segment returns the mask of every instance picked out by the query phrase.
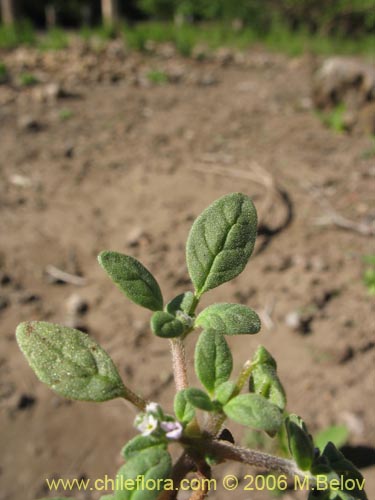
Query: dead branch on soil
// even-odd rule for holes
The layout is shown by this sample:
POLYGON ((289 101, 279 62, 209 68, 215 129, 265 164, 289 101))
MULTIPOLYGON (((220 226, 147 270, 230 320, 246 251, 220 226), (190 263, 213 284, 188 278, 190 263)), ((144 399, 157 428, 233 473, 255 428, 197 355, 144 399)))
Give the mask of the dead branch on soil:
POLYGON ((52 278, 55 281, 60 281, 78 286, 86 286, 87 282, 86 278, 76 275, 71 274, 61 270, 56 267, 52 265, 48 265, 45 270, 48 276, 52 278))
POLYGON ((272 315, 275 307, 276 301, 275 297, 274 297, 266 303, 264 307, 259 313, 262 323, 268 330, 272 330, 274 328, 275 324, 272 318, 272 315))
POLYGON ((331 205, 320 189, 311 185, 305 185, 306 189, 325 211, 325 215, 315 219, 314 224, 318 226, 335 226, 345 230, 352 231, 364 236, 375 236, 375 222, 367 222, 363 221, 359 222, 354 221, 345 217, 336 211, 331 205))

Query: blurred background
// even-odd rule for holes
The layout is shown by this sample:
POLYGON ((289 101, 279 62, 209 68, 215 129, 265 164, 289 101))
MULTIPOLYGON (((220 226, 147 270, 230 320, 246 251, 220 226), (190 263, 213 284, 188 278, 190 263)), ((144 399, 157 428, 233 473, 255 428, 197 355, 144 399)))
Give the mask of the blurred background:
MULTIPOLYGON (((288 396, 288 410, 302 416, 321 447, 332 439, 364 474, 369 499, 375 496, 374 416, 375 176, 375 10, 373 0, 212 0, 54 1, 0 0, 0 430, 0 500, 51 498, 61 495, 82 500, 97 500, 103 492, 49 492, 45 478, 99 478, 114 475, 123 462, 118 450, 135 434, 133 412, 120 400, 96 405, 62 400, 37 380, 16 345, 14 330, 23 320, 46 320, 85 330, 111 354, 128 386, 172 412, 174 388, 168 343, 150 333, 148 312, 130 303, 111 283, 95 261, 100 250, 111 249, 136 256, 156 275, 166 300, 191 288, 185 264, 185 241, 193 220, 209 203, 228 192, 241 191, 252 197, 259 213, 258 242, 247 269, 235 280, 208 293, 201 306, 217 301, 246 303, 260 314, 263 327, 258 336, 230 338, 237 373, 259 344, 265 345, 278 362, 278 370, 288 396)), ((230 425, 237 443, 287 456, 283 441, 230 425)), ((216 478, 231 473, 243 478, 250 470, 234 463, 219 466, 216 478)), ((270 492, 244 493, 240 487, 230 498, 252 500, 273 498, 270 492)), ((287 490, 285 500, 305 500, 306 494, 287 490)), ((188 339, 187 356, 192 367, 195 338, 188 339)), ((211 498, 226 500, 229 494, 219 489, 211 498)), ((198 386, 193 370, 189 370, 191 385, 198 386)))

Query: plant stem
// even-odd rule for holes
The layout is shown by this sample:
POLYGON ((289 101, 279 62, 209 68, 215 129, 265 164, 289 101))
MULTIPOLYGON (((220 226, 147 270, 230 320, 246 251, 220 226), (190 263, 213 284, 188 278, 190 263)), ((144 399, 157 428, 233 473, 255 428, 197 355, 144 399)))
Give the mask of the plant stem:
POLYGON ((181 481, 192 471, 196 470, 196 467, 191 457, 185 452, 184 452, 176 462, 173 467, 171 475, 172 480, 174 485, 173 490, 168 491, 164 490, 158 498, 158 500, 177 500, 178 491, 181 481))
MULTIPOLYGON (((214 437, 216 437, 226 419, 226 415, 223 413, 216 414, 210 413, 208 419, 207 423, 204 430, 209 434, 214 437)), ((232 396, 233 397, 237 396, 243 388, 256 364, 248 359, 245 363, 237 379, 236 386, 232 396)))
POLYGON ((226 419, 226 415, 222 412, 218 413, 209 412, 207 420, 206 423, 204 427, 204 431, 208 434, 212 436, 213 438, 217 436, 217 435, 220 431, 222 426, 226 419))
POLYGON ((185 353, 183 341, 179 338, 172 338, 170 342, 172 357, 174 378, 175 382, 176 390, 179 391, 188 387, 188 382, 186 364, 185 353))
POLYGON ((243 387, 248 379, 252 371, 256 365, 256 363, 252 362, 249 360, 247 361, 246 361, 238 377, 236 384, 236 388, 234 392, 234 395, 238 395, 241 391, 243 387))
POLYGON ((126 386, 124 389, 124 393, 123 398, 130 402, 140 410, 143 411, 145 410, 147 403, 147 401, 142 398, 128 388, 126 386))
POLYGON ((215 440, 209 440, 201 444, 207 452, 211 453, 219 459, 224 460, 230 460, 239 462, 258 468, 271 472, 272 471, 283 473, 291 477, 298 477, 303 478, 307 477, 311 480, 313 480, 313 476, 308 472, 301 471, 293 461, 279 457, 274 456, 266 453, 236 446, 226 442, 215 440))

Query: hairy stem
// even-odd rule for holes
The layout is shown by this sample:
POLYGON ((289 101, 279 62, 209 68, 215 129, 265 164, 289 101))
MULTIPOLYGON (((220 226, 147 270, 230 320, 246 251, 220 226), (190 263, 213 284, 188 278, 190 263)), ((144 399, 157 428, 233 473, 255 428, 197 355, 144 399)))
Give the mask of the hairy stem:
MULTIPOLYGON (((215 438, 220 431, 222 426, 226 419, 226 415, 222 412, 216 414, 210 413, 204 429, 208 433, 215 438)), ((243 388, 256 364, 248 359, 245 363, 237 379, 236 387, 232 396, 233 397, 239 394, 243 388)))
POLYGON ((159 494, 158 500, 176 500, 177 498, 179 487, 181 482, 188 474, 196 469, 194 462, 190 456, 185 452, 184 452, 173 466, 171 477, 174 486, 172 490, 166 491, 168 490, 163 491, 160 496, 159 494))
POLYGON ((236 389, 234 393, 234 395, 238 395, 241 391, 250 376, 251 373, 256 365, 256 363, 252 362, 250 360, 246 361, 238 377, 236 384, 236 389))
POLYGON ((170 342, 172 357, 174 378, 175 382, 176 390, 179 391, 188 387, 188 382, 186 365, 185 352, 183 342, 180 338, 172 338, 170 342))
POLYGON ((129 388, 125 387, 123 398, 130 402, 140 410, 143 411, 145 410, 147 403, 147 401, 142 398, 132 391, 129 388))
POLYGON ((230 443, 214 440, 204 442, 203 446, 205 450, 223 461, 228 460, 236 461, 271 472, 272 471, 283 473, 289 476, 293 477, 297 476, 303 478, 307 477, 312 478, 308 472, 301 471, 293 461, 279 457, 274 456, 263 452, 235 446, 230 443))
POLYGON ((226 420, 226 416, 223 412, 217 413, 210 412, 207 417, 207 421, 205 422, 204 431, 208 434, 212 436, 213 438, 217 436, 221 429, 223 424, 226 420))

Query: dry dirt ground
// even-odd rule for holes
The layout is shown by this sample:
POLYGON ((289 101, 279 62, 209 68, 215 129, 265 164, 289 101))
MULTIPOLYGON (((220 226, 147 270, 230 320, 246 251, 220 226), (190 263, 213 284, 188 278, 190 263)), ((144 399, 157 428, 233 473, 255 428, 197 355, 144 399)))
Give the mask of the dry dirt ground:
MULTIPOLYGON (((374 304, 362 282, 363 255, 374 253, 374 242, 370 237, 319 223, 327 214, 327 203, 350 220, 368 223, 374 215, 374 160, 370 137, 337 133, 325 127, 310 108, 311 58, 289 59, 255 50, 235 61, 224 55, 220 60, 188 61, 166 54, 155 56, 131 56, 114 47, 106 54, 46 54, 42 60, 30 50, 1 55, 12 73, 12 81, 0 87, 0 275, 0 356, 1 500, 28 500, 57 494, 46 491, 45 478, 113 476, 122 462, 118 451, 134 433, 132 411, 120 400, 98 405, 62 400, 37 380, 17 347, 14 332, 18 322, 31 319, 65 323, 84 328, 110 352, 126 382, 147 397, 161 402, 169 411, 174 390, 168 343, 149 333, 149 312, 132 305, 110 282, 95 260, 99 250, 112 249, 138 257, 157 276, 166 299, 189 288, 183 247, 192 221, 209 203, 227 192, 240 191, 252 196, 258 208, 263 205, 267 191, 256 180, 245 176, 259 166, 267 171, 287 194, 292 211, 289 225, 267 238, 264 228, 260 239, 263 243, 241 276, 206 295, 203 305, 216 301, 237 301, 253 307, 263 316, 263 329, 258 336, 231 338, 236 372, 261 342, 275 355, 288 396, 288 409, 303 416, 313 433, 331 424, 344 424, 349 428, 351 452, 361 452, 360 446, 374 446, 374 304), (55 282, 46 271, 49 265, 85 278, 82 285, 55 282), (35 88, 21 88, 16 82, 21 71, 35 72, 41 82, 35 88), (169 82, 162 85, 147 84, 147 72, 156 69, 169 71, 169 82), (47 86, 58 81, 60 87, 47 86)), ((359 456, 370 499, 375 497, 374 454, 368 451, 359 456)), ((243 492, 241 488, 234 493, 216 492, 211 495, 218 500, 270 498, 264 493, 243 492)), ((264 214, 268 227, 283 219, 283 206, 279 198, 272 213, 264 214)), ((243 477, 249 470, 233 465, 218 468, 218 477, 226 470, 243 477)), ((71 497, 98 499, 99 493, 73 492, 71 497)), ((189 362, 193 361, 193 337, 187 347, 189 362)), ((244 442, 246 436, 235 428, 236 442, 244 442)), ((284 498, 305 498, 289 491, 284 498)))

